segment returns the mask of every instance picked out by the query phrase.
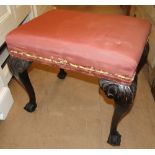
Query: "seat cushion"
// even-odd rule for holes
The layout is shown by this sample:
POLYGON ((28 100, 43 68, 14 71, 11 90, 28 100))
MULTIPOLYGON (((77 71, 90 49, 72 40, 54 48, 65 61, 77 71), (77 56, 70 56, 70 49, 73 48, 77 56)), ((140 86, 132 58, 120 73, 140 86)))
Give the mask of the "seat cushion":
POLYGON ((38 61, 47 64, 52 65, 56 65, 62 68, 82 72, 90 75, 108 79, 123 83, 129 84, 133 81, 136 69, 143 51, 148 35, 150 31, 150 24, 145 20, 135 18, 121 15, 110 15, 86 13, 82 13, 77 11, 59 10, 52 10, 15 29, 8 34, 6 40, 9 50, 10 54, 13 56, 32 61, 38 61))

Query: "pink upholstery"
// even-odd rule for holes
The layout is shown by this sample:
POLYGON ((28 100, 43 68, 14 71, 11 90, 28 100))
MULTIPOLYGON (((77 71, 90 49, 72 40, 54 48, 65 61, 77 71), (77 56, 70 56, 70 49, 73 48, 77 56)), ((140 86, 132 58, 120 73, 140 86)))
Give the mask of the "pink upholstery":
POLYGON ((74 11, 60 10, 52 10, 41 16, 17 28, 9 33, 6 40, 10 53, 13 56, 28 60, 38 61, 50 65, 54 64, 58 66, 66 69, 78 71, 94 76, 101 78, 112 79, 123 83, 130 84, 134 77, 136 68, 138 64, 144 48, 148 35, 150 31, 150 25, 147 21, 131 17, 119 15, 109 15, 85 13, 78 12, 74 11))

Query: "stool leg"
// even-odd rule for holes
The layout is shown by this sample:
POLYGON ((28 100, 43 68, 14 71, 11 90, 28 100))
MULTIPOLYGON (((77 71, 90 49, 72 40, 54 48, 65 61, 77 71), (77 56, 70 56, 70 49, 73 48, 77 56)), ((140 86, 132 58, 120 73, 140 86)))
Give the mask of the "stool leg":
POLYGON ((155 79, 154 77, 151 87, 151 91, 155 101, 155 79))
POLYGON ((136 71, 136 75, 134 80, 130 86, 120 84, 112 82, 112 81, 102 79, 98 82, 102 90, 103 89, 107 97, 112 98, 114 99, 115 103, 115 108, 111 124, 111 127, 109 137, 107 142, 112 145, 120 145, 121 140, 121 136, 117 130, 118 123, 119 123, 122 118, 123 117, 128 113, 132 106, 136 91, 137 85, 137 75, 146 62, 149 51, 149 43, 147 42, 144 48, 143 53, 142 55, 136 71))
POLYGON ((13 57, 10 56, 8 60, 8 63, 10 70, 15 77, 22 85, 25 89, 29 97, 29 101, 24 108, 25 110, 29 112, 33 112, 36 108, 37 107, 35 93, 32 85, 29 78, 27 71, 28 67, 30 66, 32 62, 30 62, 23 60, 13 57))
POLYGON ((101 89, 103 89, 107 97, 112 98, 114 99, 115 103, 115 108, 112 120, 110 132, 109 137, 107 142, 112 145, 120 145, 121 140, 121 136, 117 130, 118 123, 119 123, 122 118, 123 117, 128 113, 132 106, 133 100, 135 96, 137 84, 137 77, 135 77, 135 79, 131 85, 129 86, 112 82, 112 81, 101 79, 99 82, 99 86, 100 84, 101 89))
POLYGON ((64 69, 59 68, 61 69, 60 70, 57 76, 59 79, 65 79, 65 78, 67 74, 64 69))
POLYGON ((137 75, 142 68, 146 62, 149 51, 149 43, 147 42, 144 48, 143 53, 142 55, 139 63, 136 71, 137 73, 137 75))

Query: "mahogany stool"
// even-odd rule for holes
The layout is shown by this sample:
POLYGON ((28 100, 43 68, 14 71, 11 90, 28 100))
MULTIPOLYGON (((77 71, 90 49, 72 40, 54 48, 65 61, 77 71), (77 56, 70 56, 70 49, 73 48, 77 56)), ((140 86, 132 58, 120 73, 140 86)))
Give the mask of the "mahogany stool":
POLYGON ((100 14, 82 13, 77 11, 57 10, 52 10, 15 29, 8 34, 6 40, 10 55, 8 63, 13 74, 25 88, 29 96, 29 101, 25 107, 25 111, 32 112, 37 108, 35 93, 29 78, 27 71, 32 62, 37 62, 52 66, 56 66, 60 68, 58 75, 59 79, 64 79, 66 75, 65 69, 80 72, 92 76, 99 77, 99 85, 108 97, 114 99, 115 103, 116 103, 112 120, 108 143, 112 145, 120 145, 121 140, 121 136, 117 130, 118 123, 121 119, 131 108, 135 96, 137 83, 137 75, 144 64, 148 55, 149 47, 147 41, 151 26, 146 20, 139 19, 132 17, 120 15, 108 15, 100 14))

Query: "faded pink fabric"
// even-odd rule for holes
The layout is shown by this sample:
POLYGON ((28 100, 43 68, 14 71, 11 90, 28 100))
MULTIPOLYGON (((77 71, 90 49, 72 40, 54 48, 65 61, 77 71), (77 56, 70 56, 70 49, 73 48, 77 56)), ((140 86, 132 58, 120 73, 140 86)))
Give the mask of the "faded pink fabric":
MULTIPOLYGON (((25 52, 31 55, 41 56, 47 58, 53 57, 58 58, 64 59, 73 64, 75 64, 88 67, 92 67, 98 70, 102 70, 107 72, 114 76, 115 80, 115 74, 125 76, 131 78, 130 83, 133 79, 133 77, 141 56, 148 36, 150 31, 151 25, 145 20, 135 18, 121 15, 108 15, 100 14, 82 13, 77 11, 57 10, 52 10, 19 27, 12 31, 7 35, 6 41, 11 55, 18 56, 20 55, 11 53, 11 50, 13 50, 21 52, 25 52)), ((89 72, 85 73, 91 75, 105 78, 104 74, 96 74, 89 72)), ((73 69, 69 66, 62 66, 66 69, 73 69)), ((28 57, 23 56, 23 58, 29 60, 33 59, 28 57)), ((49 62, 44 62, 47 64, 49 62)), ((106 76, 108 79, 108 74, 106 76)))

